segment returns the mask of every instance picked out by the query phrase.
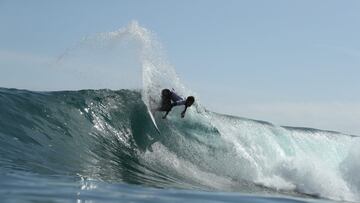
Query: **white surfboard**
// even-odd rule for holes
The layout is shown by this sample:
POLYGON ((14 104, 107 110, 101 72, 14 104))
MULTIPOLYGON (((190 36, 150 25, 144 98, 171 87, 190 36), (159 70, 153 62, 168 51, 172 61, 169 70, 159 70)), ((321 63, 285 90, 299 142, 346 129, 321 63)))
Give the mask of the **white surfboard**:
POLYGON ((148 107, 148 112, 153 123, 155 128, 160 135, 160 131, 158 127, 153 114, 149 108, 148 107))

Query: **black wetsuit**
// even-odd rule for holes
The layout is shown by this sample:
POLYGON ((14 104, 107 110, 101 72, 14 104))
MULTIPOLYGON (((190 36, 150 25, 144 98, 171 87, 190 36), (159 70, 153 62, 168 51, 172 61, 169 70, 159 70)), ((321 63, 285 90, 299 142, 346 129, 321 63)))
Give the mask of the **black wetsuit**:
POLYGON ((158 109, 161 111, 170 111, 174 106, 185 105, 186 101, 182 97, 178 96, 175 92, 171 91, 168 89, 163 89, 162 92, 162 96, 161 107, 158 109))

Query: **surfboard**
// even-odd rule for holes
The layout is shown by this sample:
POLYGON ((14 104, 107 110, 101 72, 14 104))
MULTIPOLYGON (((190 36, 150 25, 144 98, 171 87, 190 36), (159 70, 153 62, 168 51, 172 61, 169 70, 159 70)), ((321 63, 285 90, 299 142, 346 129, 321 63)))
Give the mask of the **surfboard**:
POLYGON ((152 121, 153 124, 158 133, 160 134, 160 131, 158 127, 153 114, 149 108, 148 107, 148 112, 152 121))

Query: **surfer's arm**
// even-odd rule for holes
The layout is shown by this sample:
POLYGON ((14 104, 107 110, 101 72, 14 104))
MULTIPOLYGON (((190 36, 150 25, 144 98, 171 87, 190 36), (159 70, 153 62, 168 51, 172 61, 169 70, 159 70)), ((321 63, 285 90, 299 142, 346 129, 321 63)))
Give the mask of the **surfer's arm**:
POLYGON ((181 113, 181 118, 184 118, 185 114, 186 111, 188 107, 186 105, 185 108, 181 113))
POLYGON ((174 102, 178 102, 184 100, 181 96, 177 95, 174 91, 171 91, 171 96, 170 96, 172 101, 174 102))
POLYGON ((175 106, 185 105, 186 104, 186 100, 180 100, 175 102, 174 102, 171 104, 173 108, 175 106))

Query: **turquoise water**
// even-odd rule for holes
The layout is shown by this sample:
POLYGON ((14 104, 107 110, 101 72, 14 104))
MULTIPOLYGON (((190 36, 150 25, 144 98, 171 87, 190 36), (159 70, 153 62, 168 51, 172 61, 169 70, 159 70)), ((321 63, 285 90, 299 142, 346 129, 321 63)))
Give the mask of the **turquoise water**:
POLYGON ((335 132, 310 129, 275 126, 270 123, 214 113, 199 107, 190 108, 184 120, 179 118, 180 109, 173 111, 166 120, 161 119, 160 113, 155 115, 162 135, 157 133, 152 124, 140 92, 132 90, 91 90, 48 92, 38 92, 1 88, 0 94, 0 197, 5 202, 176 202, 308 202, 359 201, 359 190, 360 186, 358 177, 359 163, 358 137, 335 132))
POLYGON ((2 202, 244 202, 255 203, 266 202, 270 203, 275 202, 287 202, 292 203, 299 202, 328 202, 325 201, 279 196, 274 197, 268 196, 245 195, 237 193, 215 192, 209 192, 193 190, 162 189, 117 183, 109 183, 81 178, 77 178, 65 176, 49 176, 30 174, 28 173, 16 172, 16 174, 9 174, 5 176, 1 176, 1 193, 2 202))

